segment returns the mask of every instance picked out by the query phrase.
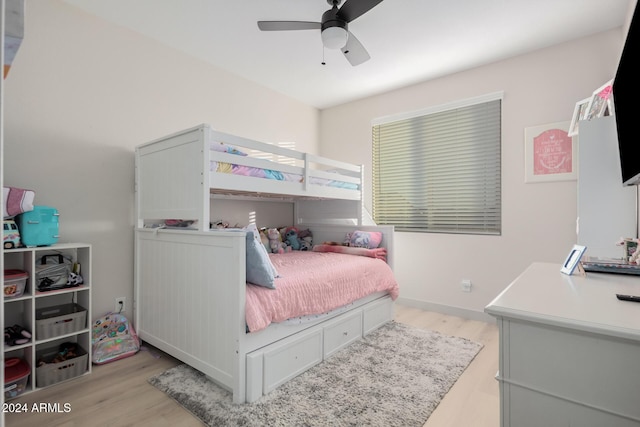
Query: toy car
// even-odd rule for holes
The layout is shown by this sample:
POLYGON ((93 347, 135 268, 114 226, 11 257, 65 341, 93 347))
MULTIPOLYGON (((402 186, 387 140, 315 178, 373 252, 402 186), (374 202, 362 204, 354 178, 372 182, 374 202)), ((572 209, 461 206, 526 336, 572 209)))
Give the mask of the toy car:
POLYGON ((20 234, 17 225, 14 220, 11 219, 7 220, 3 220, 3 245, 5 249, 17 248, 17 247, 21 246, 20 234))

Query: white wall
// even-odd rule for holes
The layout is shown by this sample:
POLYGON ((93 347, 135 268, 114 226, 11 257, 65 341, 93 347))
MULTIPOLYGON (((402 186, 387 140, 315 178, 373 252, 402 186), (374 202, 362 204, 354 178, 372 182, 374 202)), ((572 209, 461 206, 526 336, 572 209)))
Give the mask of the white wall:
POLYGON ((93 303, 95 318, 114 308, 114 297, 125 296, 132 302, 133 288, 133 231, 134 146, 181 129, 206 122, 220 130, 265 141, 295 141, 298 149, 317 153, 319 113, 316 109, 225 72, 121 28, 105 23, 59 0, 38 0, 27 3, 25 38, 5 84, 5 111, 4 184, 36 190, 36 204, 58 207, 62 240, 92 243, 94 248, 93 303))
MULTIPOLYGON (((400 283, 402 299, 419 306, 444 309, 482 318, 483 307, 533 261, 562 262, 575 241, 576 201, 576 181, 524 184, 524 128, 532 126, 570 120, 575 104, 614 76, 622 43, 622 31, 616 30, 515 58, 321 111, 321 154, 328 157, 339 157, 346 161, 364 164, 371 172, 371 121, 376 118, 427 108, 498 91, 504 91, 502 119, 502 236, 474 236, 422 233, 396 233, 396 274, 400 283), (471 279, 472 293, 461 293, 460 279, 471 279)), ((368 186, 366 205, 371 206, 371 190, 368 186)), ((370 184, 371 176, 369 172, 366 177, 370 184)))

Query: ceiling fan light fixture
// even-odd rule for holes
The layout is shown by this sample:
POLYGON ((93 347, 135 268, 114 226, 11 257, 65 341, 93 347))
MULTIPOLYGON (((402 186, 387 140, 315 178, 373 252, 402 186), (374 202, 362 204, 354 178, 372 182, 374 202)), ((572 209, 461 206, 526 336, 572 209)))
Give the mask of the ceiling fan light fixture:
POLYGON ((258 21, 259 30, 266 31, 315 30, 320 29, 323 48, 341 50, 344 56, 352 66, 357 66, 370 59, 368 52, 356 37, 348 28, 350 23, 370 10, 384 0, 326 0, 332 7, 324 12, 320 22, 302 21, 258 21), (345 1, 341 8, 337 7, 345 1))
POLYGON ((341 49, 346 45, 348 37, 348 33, 346 29, 339 26, 335 26, 333 27, 329 27, 324 29, 321 34, 322 41, 324 46, 329 49, 341 49))

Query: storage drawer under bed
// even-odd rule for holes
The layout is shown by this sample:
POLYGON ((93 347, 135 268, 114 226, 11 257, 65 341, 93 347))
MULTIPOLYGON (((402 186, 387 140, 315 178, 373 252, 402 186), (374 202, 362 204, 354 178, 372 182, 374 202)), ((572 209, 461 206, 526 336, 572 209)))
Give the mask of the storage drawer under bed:
POLYGON ((375 301, 370 305, 342 314, 331 320, 312 327, 307 330, 257 350, 246 355, 246 402, 253 402, 316 364, 387 322, 393 319, 393 306, 391 298, 387 296, 375 301))
POLYGON ((341 317, 324 327, 324 347, 323 354, 324 358, 328 357, 332 354, 348 345, 354 341, 362 337, 362 312, 359 310, 353 313, 349 313, 345 316, 341 317))
POLYGON ((320 330, 311 332, 305 336, 292 342, 265 352, 264 357, 264 378, 263 391, 265 394, 269 392, 290 379, 305 371, 310 367, 322 361, 322 333, 320 330))
POLYGON ((296 376, 322 361, 323 357, 322 352, 323 345, 322 338, 322 329, 312 329, 290 339, 286 339, 278 343, 247 355, 247 401, 252 401, 273 390, 290 379, 296 376))

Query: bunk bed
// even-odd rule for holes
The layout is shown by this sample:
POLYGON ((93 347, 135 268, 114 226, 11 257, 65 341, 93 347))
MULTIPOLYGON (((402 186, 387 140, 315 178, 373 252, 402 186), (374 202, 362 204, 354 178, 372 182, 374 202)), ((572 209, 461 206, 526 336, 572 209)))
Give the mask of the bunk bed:
MULTIPOLYGON (((334 265, 339 257, 347 257, 348 270, 357 269, 368 284, 388 270, 392 277, 393 257, 393 227, 366 225, 362 201, 363 167, 223 133, 203 124, 136 147, 135 194, 136 221, 135 234, 135 286, 134 299, 135 325, 140 338, 200 371, 231 392, 235 403, 252 402, 393 318, 393 301, 398 295, 397 283, 391 278, 384 284, 375 283, 349 300, 322 312, 283 321, 276 317, 253 331, 248 327, 248 301, 256 298, 246 275, 250 230, 217 230, 210 222, 211 205, 229 199, 262 198, 293 203, 294 226, 311 230, 314 242, 342 242, 347 234, 356 230, 381 236, 379 250, 384 251, 386 263, 372 257, 340 254, 333 250, 308 253, 334 265), (176 220, 191 225, 187 228, 166 227, 167 220, 176 220), (260 157, 287 158, 287 163, 276 162, 260 157), (382 273, 368 274, 378 267, 382 273)), ((270 254, 270 261, 285 272, 284 277, 292 275, 285 265, 308 262, 302 253, 270 254)), ((279 291, 256 287, 256 291, 272 297, 279 291)), ((343 278, 342 282, 357 281, 343 278)))

